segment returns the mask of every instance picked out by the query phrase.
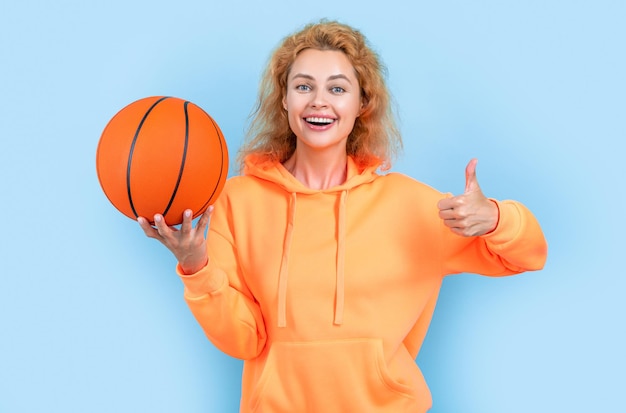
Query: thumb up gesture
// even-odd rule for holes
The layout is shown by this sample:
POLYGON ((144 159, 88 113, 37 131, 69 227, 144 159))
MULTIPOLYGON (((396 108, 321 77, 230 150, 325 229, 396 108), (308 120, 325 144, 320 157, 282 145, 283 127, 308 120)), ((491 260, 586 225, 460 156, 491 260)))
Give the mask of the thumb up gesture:
POLYGON ((442 199, 438 202, 439 216, 443 221, 455 234, 463 236, 479 236, 493 231, 497 225, 499 216, 498 206, 495 203, 484 196, 477 181, 476 172, 477 159, 473 159, 467 164, 465 173, 466 177, 466 182, 464 194, 442 199))

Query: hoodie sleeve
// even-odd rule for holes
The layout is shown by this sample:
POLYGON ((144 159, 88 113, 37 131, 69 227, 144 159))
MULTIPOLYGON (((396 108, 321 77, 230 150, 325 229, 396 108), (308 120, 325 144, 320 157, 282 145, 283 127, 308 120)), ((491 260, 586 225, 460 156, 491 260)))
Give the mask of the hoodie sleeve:
POLYGON ((211 342, 222 351, 234 357, 242 359, 250 359, 258 356, 265 346, 266 338, 265 327, 259 306, 243 280, 237 261, 236 250, 229 231, 224 205, 218 201, 211 219, 211 224, 207 238, 209 257, 208 265, 195 274, 184 275, 178 265, 177 272, 184 284, 184 297, 192 313, 211 342))
POLYGON ((443 258, 443 274, 466 272, 492 276, 512 275, 526 271, 539 270, 544 267, 547 256, 547 244, 539 224, 533 214, 521 203, 514 201, 495 201, 499 209, 499 221, 495 230, 482 236, 476 237, 464 237, 456 235, 441 223, 442 230, 444 234, 442 246, 443 258))

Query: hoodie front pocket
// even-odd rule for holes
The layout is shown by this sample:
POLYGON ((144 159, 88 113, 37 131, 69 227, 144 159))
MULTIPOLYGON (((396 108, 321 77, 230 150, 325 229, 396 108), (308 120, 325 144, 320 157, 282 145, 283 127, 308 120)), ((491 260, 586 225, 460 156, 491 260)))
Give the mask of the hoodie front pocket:
POLYGON ((418 411, 423 403, 417 398, 416 389, 406 384, 414 381, 409 377, 392 377, 386 364, 381 341, 372 339, 355 339, 351 340, 317 341, 311 342, 276 342, 271 344, 265 366, 250 399, 250 406, 253 412, 261 413, 294 412, 393 412, 418 411))

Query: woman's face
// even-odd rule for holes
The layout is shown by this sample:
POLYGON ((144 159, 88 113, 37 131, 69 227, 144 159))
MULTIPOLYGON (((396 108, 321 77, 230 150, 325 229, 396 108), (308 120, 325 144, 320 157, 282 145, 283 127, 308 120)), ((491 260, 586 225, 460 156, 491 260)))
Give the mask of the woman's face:
POLYGON ((297 149, 303 149, 302 145, 314 150, 335 149, 343 149, 344 154, 347 139, 362 108, 361 89, 353 67, 346 55, 339 51, 307 49, 299 53, 288 75, 286 96, 283 100, 283 104, 288 113, 289 124, 297 139, 297 149))

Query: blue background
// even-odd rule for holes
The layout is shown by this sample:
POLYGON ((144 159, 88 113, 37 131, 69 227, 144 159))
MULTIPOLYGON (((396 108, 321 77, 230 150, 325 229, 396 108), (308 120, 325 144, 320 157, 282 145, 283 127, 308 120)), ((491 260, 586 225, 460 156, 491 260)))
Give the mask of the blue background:
POLYGON ((319 1, 311 3, 179 0, 25 1, 3 1, 0 7, 0 182, 2 229, 0 256, 0 412, 237 412, 241 363, 220 353, 206 340, 184 304, 181 284, 174 272, 175 261, 163 246, 145 237, 137 224, 114 210, 100 189, 95 170, 95 151, 102 128, 119 109, 134 100, 150 95, 174 95, 198 103, 219 122, 234 155, 256 96, 258 79, 271 51, 285 35, 320 17, 338 19, 362 30, 386 63, 405 141, 405 151, 395 168, 444 191, 459 193, 464 189, 464 166, 471 157, 479 158, 478 179, 488 197, 518 199, 531 208, 543 225, 551 249, 545 270, 500 280, 463 274, 446 279, 432 325, 418 360, 434 395, 434 413, 612 412, 623 406, 625 286, 621 259, 624 253, 624 168, 622 143, 626 137, 625 3, 619 0, 433 1, 319 1))

